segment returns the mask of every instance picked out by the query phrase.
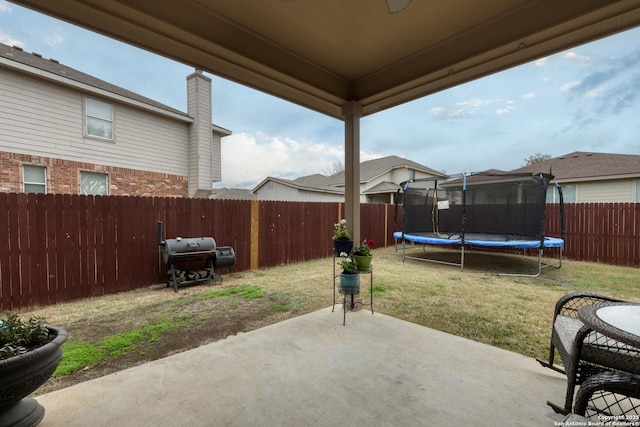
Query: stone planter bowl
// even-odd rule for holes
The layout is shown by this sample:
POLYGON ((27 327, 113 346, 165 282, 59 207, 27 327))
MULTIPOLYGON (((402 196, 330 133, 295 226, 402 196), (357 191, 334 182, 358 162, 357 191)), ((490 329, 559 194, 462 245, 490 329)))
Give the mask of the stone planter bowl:
POLYGON ((50 333, 56 335, 53 340, 42 346, 23 354, 0 360, 0 427, 12 427, 35 426, 44 418, 44 409, 35 399, 26 397, 47 381, 55 371, 62 357, 61 344, 68 338, 68 333, 63 328, 48 327, 50 333))

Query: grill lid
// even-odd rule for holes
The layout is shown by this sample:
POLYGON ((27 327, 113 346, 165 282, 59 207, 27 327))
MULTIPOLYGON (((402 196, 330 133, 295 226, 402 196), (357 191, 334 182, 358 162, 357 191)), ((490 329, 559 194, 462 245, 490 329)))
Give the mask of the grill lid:
POLYGON ((203 259, 214 255, 216 250, 216 244, 213 237, 187 238, 179 237, 175 239, 165 239, 164 244, 163 257, 165 264, 175 260, 203 259))

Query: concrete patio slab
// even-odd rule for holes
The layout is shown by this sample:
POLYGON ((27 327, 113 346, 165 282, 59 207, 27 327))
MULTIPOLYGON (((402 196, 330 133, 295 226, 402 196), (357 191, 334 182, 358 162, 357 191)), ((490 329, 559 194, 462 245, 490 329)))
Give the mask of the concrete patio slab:
POLYGON ((398 426, 552 426, 563 419, 546 405, 547 400, 562 402, 566 381, 563 376, 539 365, 534 359, 383 315, 364 310, 348 313, 346 326, 342 325, 343 314, 339 307, 332 313, 331 307, 269 326, 38 397, 46 412, 41 427, 72 426, 337 426, 353 425, 398 426))

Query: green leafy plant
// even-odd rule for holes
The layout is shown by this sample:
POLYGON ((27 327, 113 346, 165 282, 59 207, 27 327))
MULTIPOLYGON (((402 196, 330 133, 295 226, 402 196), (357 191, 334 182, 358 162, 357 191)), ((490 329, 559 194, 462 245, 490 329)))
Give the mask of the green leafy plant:
POLYGON ((343 270, 344 275, 345 274, 356 274, 357 272, 357 265, 349 255, 343 251, 340 255, 341 258, 343 258, 339 263, 343 270))
POLYGON ((4 359, 19 355, 41 346, 54 339, 49 333, 45 320, 38 317, 33 317, 26 321, 22 321, 16 313, 7 312, 2 320, 0 318, 0 359, 4 359))
POLYGON ((341 221, 335 224, 334 223, 333 240, 344 239, 348 239, 350 238, 350 234, 347 228, 347 222, 344 218, 341 221))
POLYGON ((354 251, 354 255, 363 256, 370 256, 372 255, 372 251, 371 251, 376 245, 374 240, 371 239, 367 240, 365 239, 361 241, 361 245, 355 248, 354 251))

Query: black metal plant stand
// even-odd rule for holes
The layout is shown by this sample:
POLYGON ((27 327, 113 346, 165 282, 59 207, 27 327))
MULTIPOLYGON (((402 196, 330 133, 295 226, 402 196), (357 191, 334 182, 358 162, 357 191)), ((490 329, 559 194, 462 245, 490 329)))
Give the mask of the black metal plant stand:
MULTIPOLYGON (((340 275, 340 271, 336 272, 336 259, 337 257, 334 253, 333 262, 333 276, 334 280, 333 287, 333 303, 332 312, 334 312, 336 304, 342 303, 343 309, 343 325, 346 325, 346 313, 349 311, 355 310, 356 306, 355 301, 355 294, 360 292, 360 285, 358 284, 357 292, 349 293, 342 292, 339 279, 340 275), (337 294, 342 294, 342 298, 337 300, 337 294), (347 296, 349 296, 349 301, 347 300, 347 296)), ((374 314, 372 285, 373 281, 373 266, 370 266, 369 270, 365 272, 358 271, 358 279, 359 283, 361 275, 369 275, 370 295, 370 303, 362 303, 362 306, 369 306, 372 314, 374 314)))

